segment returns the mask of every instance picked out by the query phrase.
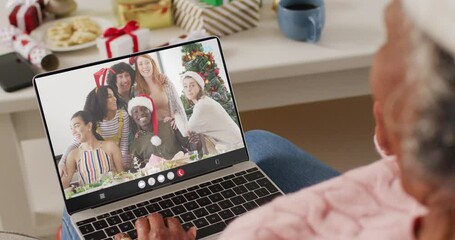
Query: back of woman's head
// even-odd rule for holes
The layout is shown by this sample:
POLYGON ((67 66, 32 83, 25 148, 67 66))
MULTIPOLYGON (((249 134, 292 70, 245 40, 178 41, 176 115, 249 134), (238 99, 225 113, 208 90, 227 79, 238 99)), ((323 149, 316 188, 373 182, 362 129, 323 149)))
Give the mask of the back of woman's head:
POLYGON ((130 75, 131 79, 131 86, 133 86, 135 82, 136 77, 135 76, 135 72, 133 68, 128 64, 124 62, 120 62, 112 66, 111 68, 115 73, 115 74, 109 71, 108 70, 107 80, 107 84, 117 91, 118 93, 117 82, 117 74, 127 73, 130 75))
POLYGON ((86 125, 90 123, 92 124, 91 131, 94 135, 97 140, 104 140, 101 135, 98 134, 96 130, 97 130, 97 124, 93 116, 90 112, 84 110, 76 112, 72 115, 71 119, 78 118, 80 118, 83 122, 86 125))
POLYGON ((409 78, 414 80, 416 93, 414 98, 416 113, 416 121, 414 126, 412 127, 404 148, 409 154, 406 163, 413 164, 412 159, 416 159, 423 170, 423 176, 439 182, 450 182, 453 189, 453 180, 455 180, 455 57, 455 53, 447 50, 441 47, 425 35, 416 31, 413 37, 413 50, 410 61, 410 69, 409 78))
POLYGON ((108 85, 107 85, 96 88, 94 88, 88 95, 85 102, 84 109, 92 114, 95 120, 95 121, 99 122, 103 120, 107 115, 107 111, 108 89, 112 90, 116 99, 118 109, 122 108, 126 108, 126 103, 120 98, 118 92, 108 85))

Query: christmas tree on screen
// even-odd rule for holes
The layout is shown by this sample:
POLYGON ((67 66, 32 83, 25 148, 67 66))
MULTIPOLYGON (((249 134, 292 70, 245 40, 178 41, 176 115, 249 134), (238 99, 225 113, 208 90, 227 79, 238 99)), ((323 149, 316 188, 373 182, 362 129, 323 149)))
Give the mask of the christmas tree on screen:
MULTIPOLYGON (((204 52, 202 44, 198 43, 182 46, 182 63, 186 71, 193 71, 199 74, 204 79, 205 83, 204 90, 207 96, 220 103, 233 120, 238 124, 237 114, 236 114, 231 94, 227 89, 224 81, 219 75, 220 71, 216 63, 212 52, 204 52)), ((181 96, 180 96, 189 119, 191 117, 193 110, 193 103, 186 99, 183 93, 181 96)))

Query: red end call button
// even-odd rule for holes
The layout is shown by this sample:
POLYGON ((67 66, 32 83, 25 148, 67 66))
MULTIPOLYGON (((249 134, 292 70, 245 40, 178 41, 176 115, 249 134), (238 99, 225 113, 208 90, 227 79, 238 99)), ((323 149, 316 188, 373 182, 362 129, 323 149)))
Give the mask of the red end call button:
POLYGON ((177 175, 178 177, 182 177, 184 174, 184 170, 182 169, 178 169, 177 171, 177 175))

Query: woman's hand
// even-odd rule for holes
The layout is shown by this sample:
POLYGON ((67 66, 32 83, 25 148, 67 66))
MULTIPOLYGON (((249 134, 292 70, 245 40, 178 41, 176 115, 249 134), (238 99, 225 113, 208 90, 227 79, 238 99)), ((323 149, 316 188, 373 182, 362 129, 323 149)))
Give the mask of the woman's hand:
MULTIPOLYGON (((140 240, 192 240, 196 239, 196 229, 194 226, 187 231, 184 230, 178 219, 172 217, 163 219, 163 217, 158 213, 154 213, 145 218, 140 218, 136 221, 135 225, 137 232, 137 238, 140 240)), ((120 233, 115 236, 115 240, 122 240, 131 239, 126 233, 120 233)))
POLYGON ((171 125, 174 130, 177 130, 177 125, 176 127, 175 119, 171 117, 165 117, 163 121, 163 122, 168 123, 166 122, 171 122, 171 125))
POLYGON ((198 144, 201 140, 200 134, 195 133, 197 132, 189 131, 188 134, 188 139, 191 144, 198 144))

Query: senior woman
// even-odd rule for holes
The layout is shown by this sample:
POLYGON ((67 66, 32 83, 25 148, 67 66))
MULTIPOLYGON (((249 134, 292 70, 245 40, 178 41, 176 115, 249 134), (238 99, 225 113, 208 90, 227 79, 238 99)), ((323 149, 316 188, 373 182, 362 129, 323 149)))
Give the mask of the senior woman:
MULTIPOLYGON (((452 1, 410 0, 392 0, 386 10, 385 19, 388 37, 374 59, 371 79, 376 125, 377 146, 384 155, 381 160, 367 166, 355 169, 340 176, 326 180, 338 174, 315 160, 287 141, 272 134, 260 131, 251 132, 246 135, 251 158, 287 193, 293 192, 240 217, 229 225, 220 238, 225 239, 412 239, 431 240, 454 239, 455 201, 455 163, 453 159, 455 154, 455 30, 453 26, 455 6, 452 1)), ((175 226, 173 218, 168 218, 164 223, 159 213, 135 221, 139 239, 195 239, 197 232, 194 228, 187 231, 175 226)), ((116 238, 126 237, 120 233, 116 238)))

